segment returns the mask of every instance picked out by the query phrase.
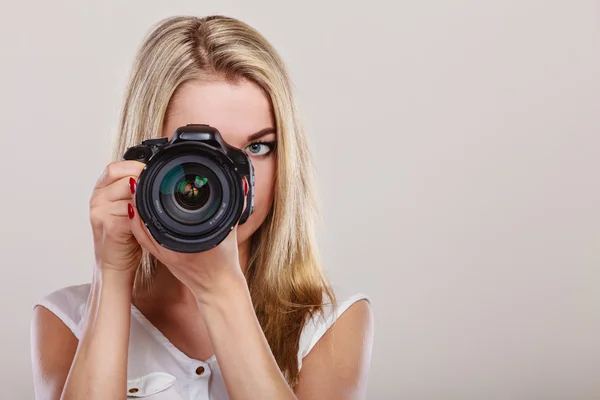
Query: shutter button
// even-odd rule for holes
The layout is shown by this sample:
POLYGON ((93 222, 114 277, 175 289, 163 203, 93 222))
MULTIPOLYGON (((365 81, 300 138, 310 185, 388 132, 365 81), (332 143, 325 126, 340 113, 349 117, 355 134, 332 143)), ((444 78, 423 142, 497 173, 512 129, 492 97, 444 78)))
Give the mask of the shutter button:
POLYGON ((200 376, 201 375, 205 372, 205 368, 203 366, 199 366, 196 370, 196 374, 200 376))

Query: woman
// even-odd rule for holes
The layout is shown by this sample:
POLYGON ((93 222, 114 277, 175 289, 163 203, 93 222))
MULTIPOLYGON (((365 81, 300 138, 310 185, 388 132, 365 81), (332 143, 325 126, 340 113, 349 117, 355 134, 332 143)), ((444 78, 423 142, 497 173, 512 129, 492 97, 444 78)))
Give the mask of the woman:
POLYGON ((373 337, 373 318, 368 298, 360 293, 337 299, 321 269, 313 229, 316 213, 310 158, 306 138, 297 119, 289 78, 279 55, 261 35, 243 22, 218 15, 204 18, 175 17, 162 20, 145 40, 137 56, 126 96, 114 158, 97 182, 89 204, 96 258, 91 284, 67 287, 45 296, 35 307, 32 325, 32 347, 36 399, 120 399, 126 396, 154 399, 349 399, 364 398, 373 337), (247 152, 255 170, 255 209, 246 223, 235 227, 217 247, 200 253, 177 253, 160 246, 143 226, 134 202, 137 179, 145 165, 136 161, 119 161, 127 148, 150 138, 171 137, 176 129, 189 123, 205 123, 218 129, 227 143, 247 152))

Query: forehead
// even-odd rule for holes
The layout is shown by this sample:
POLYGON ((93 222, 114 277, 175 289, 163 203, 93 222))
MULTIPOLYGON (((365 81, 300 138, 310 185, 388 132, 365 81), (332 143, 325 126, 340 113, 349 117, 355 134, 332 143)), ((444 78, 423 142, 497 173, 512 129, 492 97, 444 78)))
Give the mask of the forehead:
POLYGON ((182 84, 176 91, 170 103, 164 128, 163 135, 171 138, 175 130, 179 127, 190 123, 205 124, 211 125, 219 130, 224 140, 230 144, 238 147, 244 145, 248 136, 265 128, 274 126, 271 104, 267 95, 259 86, 252 82, 243 80, 238 83, 231 83, 223 81, 204 81, 194 80, 182 84))

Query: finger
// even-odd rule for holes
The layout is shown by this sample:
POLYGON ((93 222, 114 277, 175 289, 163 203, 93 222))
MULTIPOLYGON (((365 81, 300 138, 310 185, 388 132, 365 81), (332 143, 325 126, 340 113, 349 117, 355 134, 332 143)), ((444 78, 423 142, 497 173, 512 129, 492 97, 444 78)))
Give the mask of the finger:
POLYGON ((101 201, 112 202, 122 200, 131 200, 132 198, 137 181, 132 177, 126 176, 107 186, 102 187, 96 190, 95 196, 97 201, 101 201), (132 179, 134 184, 132 189, 132 179))
POLYGON ((128 215, 128 205, 129 201, 127 200, 121 200, 113 202, 107 204, 106 206, 106 210, 107 214, 118 217, 127 217, 128 215))
POLYGON ((128 229, 129 222, 128 213, 128 200, 122 200, 120 201, 112 202, 103 204, 100 206, 90 207, 90 220, 92 227, 100 229, 109 226, 118 226, 122 225, 128 229))
POLYGON ((243 177, 243 181, 244 195, 244 210, 246 209, 247 205, 247 194, 249 190, 249 184, 246 177, 243 177))
MULTIPOLYGON (((236 224, 230 231, 225 238, 219 245, 217 248, 219 248, 228 252, 233 252, 233 254, 238 254, 238 243, 237 236, 239 225, 240 224, 236 224)), ((210 249, 215 251, 216 249, 210 249)))
POLYGON ((138 176, 134 177, 133 176, 129 182, 130 187, 131 199, 133 205, 137 210, 137 205, 135 193, 137 190, 137 186, 138 176))
POLYGON ((138 177, 145 166, 145 164, 137 161, 129 160, 125 161, 113 162, 107 165, 97 182, 95 187, 100 188, 105 187, 125 177, 132 176, 138 177))
MULTIPOLYGON (((247 196, 249 188, 249 184, 245 176, 242 179, 242 184, 244 196, 244 205, 242 209, 244 211, 245 211, 247 206, 248 206, 248 196, 247 196)), ((239 223, 239 218, 238 221, 236 223, 236 228, 239 223)))
POLYGON ((129 204, 133 207, 133 216, 130 220, 130 227, 131 231, 136 239, 140 245, 156 257, 158 253, 160 245, 156 242, 147 229, 140 217, 137 209, 130 200, 129 204))

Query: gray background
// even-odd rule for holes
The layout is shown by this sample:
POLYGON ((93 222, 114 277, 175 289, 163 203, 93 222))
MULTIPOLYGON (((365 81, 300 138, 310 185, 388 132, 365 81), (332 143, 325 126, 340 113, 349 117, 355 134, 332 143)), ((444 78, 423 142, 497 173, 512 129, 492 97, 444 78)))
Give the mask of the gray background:
POLYGON ((108 159, 123 91, 135 51, 150 24, 172 14, 226 14, 240 18, 257 28, 279 49, 289 66, 316 153, 325 223, 319 237, 333 282, 371 295, 375 309, 376 335, 368 393, 370 399, 600 399, 600 339, 600 187, 600 1, 489 0, 371 1, 106 1, 3 1, 0 10, 0 123, 1 130, 0 315, 0 379, 4 399, 32 399, 29 335, 31 304, 41 296, 60 287, 90 280, 92 244, 87 212, 91 190, 108 159))

